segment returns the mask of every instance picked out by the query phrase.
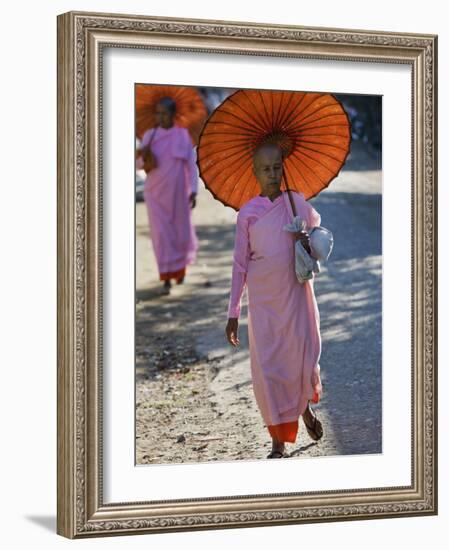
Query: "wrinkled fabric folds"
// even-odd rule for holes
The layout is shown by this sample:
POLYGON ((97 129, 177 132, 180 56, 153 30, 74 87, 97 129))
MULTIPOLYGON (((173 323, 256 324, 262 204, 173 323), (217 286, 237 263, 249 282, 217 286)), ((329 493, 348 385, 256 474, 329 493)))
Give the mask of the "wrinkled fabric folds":
MULTIPOLYGON (((255 397, 265 424, 273 431, 275 426, 288 423, 290 440, 291 428, 305 409, 309 400, 319 400, 322 392, 319 362, 321 347, 318 309, 313 289, 313 278, 300 285, 295 275, 295 238, 283 228, 293 217, 287 194, 283 193, 272 202, 266 197, 258 196, 251 200, 239 211, 236 228, 232 287, 228 312, 240 314, 240 301, 245 287, 248 295, 248 331, 252 380, 255 397)), ((320 223, 320 216, 301 194, 292 192, 298 214, 305 221, 307 230, 320 223)))

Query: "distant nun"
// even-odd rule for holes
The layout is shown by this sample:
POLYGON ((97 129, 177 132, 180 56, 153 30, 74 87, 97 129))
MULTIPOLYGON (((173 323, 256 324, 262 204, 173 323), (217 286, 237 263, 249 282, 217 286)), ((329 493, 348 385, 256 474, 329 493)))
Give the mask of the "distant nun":
POLYGON ((164 97, 157 102, 155 115, 158 125, 146 131, 142 138, 141 147, 137 154, 136 165, 138 169, 144 168, 147 173, 144 189, 144 198, 147 207, 151 237, 158 267, 160 280, 164 282, 163 293, 170 294, 171 279, 180 285, 184 280, 187 266, 195 262, 198 248, 198 240, 192 220, 192 210, 195 206, 198 189, 198 172, 196 164, 196 157, 188 130, 174 123, 177 103, 169 97, 164 97))

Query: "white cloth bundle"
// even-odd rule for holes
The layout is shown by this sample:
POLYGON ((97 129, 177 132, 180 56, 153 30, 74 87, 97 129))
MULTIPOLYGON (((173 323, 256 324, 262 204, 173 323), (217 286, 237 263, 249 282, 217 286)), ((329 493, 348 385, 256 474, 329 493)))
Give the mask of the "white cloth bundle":
MULTIPOLYGON (((333 234, 327 229, 320 226, 316 226, 311 229, 309 233, 311 255, 306 251, 299 240, 295 243, 295 270, 298 281, 302 283, 313 278, 313 273, 320 273, 320 261, 326 261, 331 253, 333 246, 333 234)), ((291 232, 305 231, 306 226, 306 222, 296 215, 291 223, 284 226, 284 230, 291 232)))

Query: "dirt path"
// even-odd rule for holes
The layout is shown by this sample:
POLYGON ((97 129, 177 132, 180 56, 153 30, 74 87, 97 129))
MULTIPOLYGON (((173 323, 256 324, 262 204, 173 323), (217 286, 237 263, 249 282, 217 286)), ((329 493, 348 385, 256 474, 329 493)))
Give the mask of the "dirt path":
MULTIPOLYGON (((145 204, 138 202, 136 210, 136 251, 139 262, 136 272, 137 301, 136 324, 136 428, 138 464, 265 458, 272 445, 254 399, 251 383, 247 337, 246 306, 242 308, 240 327, 241 348, 234 350, 227 344, 224 333, 229 292, 235 219, 235 212, 214 200, 208 191, 200 187, 199 200, 193 215, 201 245, 197 263, 190 267, 184 284, 174 287, 170 296, 161 296, 155 261, 150 242, 145 204)), ((344 172, 313 203, 322 216, 322 224, 334 231, 335 247, 328 265, 318 277, 315 286, 320 312, 323 344, 321 362, 324 397, 317 410, 325 428, 325 435, 319 443, 312 442, 301 423, 296 445, 287 445, 292 457, 381 452, 381 194, 381 175, 378 170, 344 172)))

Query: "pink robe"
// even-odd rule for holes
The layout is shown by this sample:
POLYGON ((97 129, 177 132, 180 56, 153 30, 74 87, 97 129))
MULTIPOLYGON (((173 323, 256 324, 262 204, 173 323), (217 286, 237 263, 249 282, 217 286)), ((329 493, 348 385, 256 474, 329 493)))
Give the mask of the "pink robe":
MULTIPOLYGON (((142 148, 149 144, 158 166, 147 174, 144 189, 144 197, 147 208, 152 242, 161 279, 166 275, 179 275, 187 266, 195 261, 198 247, 198 241, 192 221, 192 214, 189 202, 189 197, 192 192, 197 193, 198 185, 198 175, 192 143, 187 129, 175 125, 168 129, 160 127, 147 130, 143 136, 141 144, 142 148)), ((141 156, 137 161, 137 168, 144 167, 141 156)))
MULTIPOLYGON (((322 391, 318 363, 321 351, 321 341, 319 327, 319 314, 313 288, 313 279, 301 284, 296 278, 294 260, 294 238, 292 234, 283 230, 283 226, 292 221, 293 215, 287 194, 285 192, 272 202, 268 197, 257 196, 244 205, 239 212, 237 219, 231 292, 227 317, 239 317, 241 299, 245 285, 248 293, 248 329, 251 371, 254 394, 264 421, 272 435, 281 440, 295 442, 297 433, 299 416, 303 414, 309 400, 318 401, 322 391)), ((304 198, 302 194, 292 192, 298 215, 307 222, 309 228, 320 224, 320 216, 304 198)))

